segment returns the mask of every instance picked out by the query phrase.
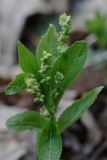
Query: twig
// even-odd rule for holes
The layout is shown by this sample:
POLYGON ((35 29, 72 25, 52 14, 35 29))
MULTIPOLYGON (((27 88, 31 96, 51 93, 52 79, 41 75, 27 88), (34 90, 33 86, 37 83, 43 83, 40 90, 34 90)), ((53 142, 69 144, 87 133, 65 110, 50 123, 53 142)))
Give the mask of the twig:
POLYGON ((102 152, 107 146, 107 139, 99 146, 100 147, 96 149, 96 150, 88 160, 95 160, 102 152))

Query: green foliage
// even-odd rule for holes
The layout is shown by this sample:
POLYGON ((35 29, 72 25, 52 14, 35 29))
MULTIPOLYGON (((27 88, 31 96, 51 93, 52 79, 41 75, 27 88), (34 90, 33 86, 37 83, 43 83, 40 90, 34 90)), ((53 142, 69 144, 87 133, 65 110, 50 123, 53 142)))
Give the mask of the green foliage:
POLYGON ((86 60, 87 55, 88 47, 87 43, 83 41, 78 41, 80 42, 76 42, 71 46, 63 53, 62 54, 56 62, 53 67, 52 72, 52 85, 54 89, 57 85, 58 84, 55 84, 54 80, 54 76, 57 71, 60 71, 64 76, 64 81, 61 86, 61 90, 57 100, 57 102, 55 98, 56 105, 55 103, 55 105, 56 107, 61 98, 65 90, 74 80, 77 76, 81 70, 86 60))
POLYGON ((59 43, 58 40, 58 36, 55 29, 53 25, 50 25, 48 30, 46 34, 43 36, 42 36, 37 48, 36 53, 37 64, 40 69, 41 63, 41 59, 43 56, 43 51, 47 51, 46 52, 51 54, 52 56, 52 62, 53 64, 55 59, 56 60, 58 56, 58 50, 57 48, 59 43))
POLYGON ((24 72, 27 72, 35 74, 37 73, 36 58, 32 55, 34 54, 30 53, 30 51, 20 42, 18 42, 18 48, 19 62, 21 67, 24 72))
POLYGON ((59 118, 57 124, 58 124, 58 128, 60 132, 63 132, 64 130, 78 119, 79 119, 84 112, 89 108, 97 96, 100 91, 101 91, 102 87, 99 87, 91 91, 83 97, 80 99, 76 101, 63 112, 59 118))
POLYGON ((33 100, 36 102, 42 102, 43 106, 44 107, 40 110, 40 114, 36 112, 30 111, 18 114, 8 119, 6 123, 7 127, 16 131, 20 131, 29 130, 34 131, 41 130, 38 142, 38 156, 40 160, 59 160, 61 152, 62 144, 60 134, 64 130, 81 116, 91 105, 94 101, 100 91, 101 91, 102 87, 97 88, 90 92, 85 96, 66 109, 61 115, 57 122, 55 114, 56 113, 58 104, 64 93, 66 89, 75 79, 82 69, 86 60, 88 48, 88 44, 84 41, 80 41, 76 42, 69 47, 65 45, 68 39, 68 35, 72 32, 72 28, 70 22, 70 17, 65 14, 60 16, 59 23, 62 29, 62 31, 58 34, 55 29, 54 25, 50 25, 48 30, 46 34, 42 36, 39 44, 36 51, 36 57, 31 54, 21 42, 18 42, 18 49, 19 59, 20 65, 24 73, 20 74, 16 76, 14 81, 9 84, 6 88, 6 94, 14 94, 24 89, 28 92, 35 95, 37 97, 33 100))
POLYGON ((90 32, 95 34, 97 38, 97 43, 99 47, 100 48, 104 48, 107 44, 107 15, 102 15, 98 12, 97 11, 96 16, 93 20, 86 20, 85 22, 86 26, 89 31, 90 32))
POLYGON ((32 111, 28 111, 26 112, 20 113, 12 117, 7 120, 6 124, 9 129, 12 129, 16 131, 32 130, 38 130, 43 129, 41 128, 45 125, 46 121, 39 113, 32 111))
POLYGON ((23 74, 20 74, 16 76, 15 75, 15 80, 10 83, 6 88, 6 93, 7 95, 11 95, 15 94, 23 89, 27 88, 26 87, 25 78, 24 80, 26 73, 21 73, 23 74))
POLYGON ((39 138, 38 147, 38 151, 39 159, 42 160, 59 160, 61 152, 62 146, 61 138, 58 130, 56 124, 56 122, 52 119, 53 120, 49 120, 45 126, 43 128, 40 134, 39 138))

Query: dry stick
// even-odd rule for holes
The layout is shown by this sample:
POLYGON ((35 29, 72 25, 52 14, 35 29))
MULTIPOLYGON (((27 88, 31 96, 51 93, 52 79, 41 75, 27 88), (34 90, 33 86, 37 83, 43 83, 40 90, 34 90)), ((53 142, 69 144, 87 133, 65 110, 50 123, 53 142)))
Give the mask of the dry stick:
POLYGON ((98 149, 97 147, 97 149, 88 160, 95 160, 100 154, 107 146, 107 138, 99 147, 98 149))

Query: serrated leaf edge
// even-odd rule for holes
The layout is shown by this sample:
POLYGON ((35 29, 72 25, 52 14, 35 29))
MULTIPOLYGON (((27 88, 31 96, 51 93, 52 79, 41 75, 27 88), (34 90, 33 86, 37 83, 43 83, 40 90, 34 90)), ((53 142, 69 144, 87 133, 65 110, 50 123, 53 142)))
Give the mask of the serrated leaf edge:
MULTIPOLYGON (((19 41, 17 42, 18 46, 18 57, 20 66, 24 73, 25 71, 24 72, 23 68, 20 62, 21 56, 20 58, 19 48, 19 44, 20 44, 28 51, 30 56, 33 56, 31 57, 35 59, 35 64, 36 62, 36 58, 24 45, 19 41)), ((33 74, 34 74, 34 72, 28 62, 26 61, 29 67, 33 74)), ((25 59, 26 59, 26 58, 25 57, 25 59)))
MULTIPOLYGON (((87 50, 86 50, 86 53, 88 52, 88 43, 84 41, 77 41, 73 44, 74 45, 76 42, 83 43, 80 49, 79 53, 81 52, 81 49, 82 49, 84 42, 85 42, 85 44, 87 44, 87 50)), ((78 72, 77 76, 75 77, 76 78, 79 74, 80 73, 81 69, 78 72)), ((78 56, 77 57, 75 60, 72 66, 73 66, 78 57, 78 56)), ((87 58, 87 53, 84 61, 86 61, 87 58)), ((67 79, 67 77, 69 76, 69 72, 68 75, 66 76, 66 79, 67 79)), ((70 72, 71 70, 69 71, 70 72)), ((78 54, 79 55, 79 54, 78 54)), ((74 80, 73 81, 74 81, 74 80)))
MULTIPOLYGON (((7 123, 8 123, 8 120, 10 119, 13 118, 19 115, 20 116, 21 114, 27 114, 27 113, 35 113, 42 117, 46 121, 43 116, 38 113, 38 112, 35 112, 35 111, 25 111, 26 112, 19 113, 15 115, 10 117, 10 118, 7 119, 7 121, 5 122, 5 124, 9 130, 11 130, 11 128, 8 127, 7 123)), ((21 130, 13 129, 12 130, 17 131, 17 132, 21 132, 21 130)), ((17 124, 17 123, 12 123, 12 124, 17 124)), ((31 123, 31 124, 35 124, 35 123, 31 123)), ((24 131, 23 129, 22 131, 24 131)), ((22 123, 22 122, 21 122, 22 123)), ((26 123, 26 122, 25 123, 26 123)), ((23 124, 24 124, 24 123, 23 124)), ((30 123, 29 123, 30 124, 30 123)), ((26 129, 27 130, 27 129, 26 129)), ((29 130, 29 129, 28 129, 29 130)))
MULTIPOLYGON (((100 87, 98 87, 93 90, 87 93, 86 95, 81 98, 75 101, 71 106, 69 106, 61 113, 60 117, 58 118, 57 123, 58 123, 59 120, 61 117, 63 117, 64 112, 66 112, 66 110, 68 110, 69 108, 72 107, 72 105, 73 105, 81 100, 81 99, 85 98, 87 96, 87 94, 91 94, 92 93, 92 91, 94 91, 94 90, 99 89, 98 94, 95 97, 93 101, 93 102, 90 103, 89 107, 85 109, 85 111, 83 112, 84 113, 93 103, 94 102, 98 94, 99 94, 100 91, 103 89, 103 86, 100 87)), ((72 123, 68 123, 68 125, 66 125, 67 127, 66 128, 70 125, 75 122, 75 121, 78 120, 78 118, 77 119, 75 118, 75 120, 72 123)), ((61 130, 61 129, 58 131, 61 133, 63 132, 63 130, 61 130), (61 130, 61 131, 60 130, 61 130)), ((76 117, 76 116, 75 117, 76 117)), ((58 124, 57 124, 58 125, 58 124)))
MULTIPOLYGON (((8 94, 6 90, 16 79, 18 76, 25 74, 26 73, 21 73, 17 75, 16 75, 13 81, 12 81, 6 86, 5 91, 6 95, 13 95, 17 93, 12 94, 8 94)), ((22 86, 24 85, 23 83, 22 86)), ((18 85, 17 84, 17 86, 18 86, 18 85)), ((13 88, 14 88, 14 87, 13 86, 13 88)), ((21 88, 21 87, 20 86, 20 88, 21 88)))
MULTIPOLYGON (((82 43, 85 42, 85 44, 87 44, 87 50, 86 50, 86 53, 88 52, 88 43, 85 41, 83 39, 82 41, 77 41, 73 43, 70 47, 73 47, 75 44, 79 42, 79 43, 82 43)), ((57 61, 59 61, 60 57, 56 61, 54 64, 51 70, 51 71, 54 70, 54 66, 56 66, 57 62, 59 66, 59 63, 57 61)), ((78 71, 78 73, 71 83, 77 78, 78 75, 79 75, 82 69, 81 69, 78 71)), ((56 103, 57 106, 62 96, 63 96, 63 94, 61 94, 61 96, 59 96, 58 102, 56 103)), ((86 54, 86 57, 84 61, 84 63, 86 60, 87 59, 87 54, 86 54)), ((63 88, 63 91, 67 88, 66 86, 63 88)), ((64 54, 67 50, 61 54, 64 54)), ((77 58, 75 60, 76 61, 77 58)), ((75 62, 73 63, 74 64, 75 62)), ((82 47, 81 47, 82 48, 82 47)), ((69 48, 68 48, 69 49, 69 48)), ((79 54, 78 54, 79 55, 79 54)), ((77 56, 78 57, 78 56, 77 56)), ((73 65, 72 65, 73 66, 73 65)), ((84 65, 83 65, 84 66, 84 65)), ((82 67, 83 68, 83 67, 82 67)), ((69 74, 68 74, 69 75, 69 74)))
MULTIPOLYGON (((38 147, 40 135, 39 136, 37 146, 37 152, 39 159, 40 160, 40 157, 38 151, 39 153, 39 147, 38 147)), ((55 123, 56 125, 57 131, 60 138, 61 144, 62 142, 62 141, 59 130, 58 129, 57 123, 55 123)), ((41 131, 42 132, 43 129, 44 131, 45 126, 50 122, 48 121, 43 127, 41 131)), ((62 151, 62 146, 61 149, 59 157, 59 159, 62 151)), ((49 160, 51 160, 50 158, 49 160)), ((40 134, 41 134, 42 133, 40 133, 40 134)))

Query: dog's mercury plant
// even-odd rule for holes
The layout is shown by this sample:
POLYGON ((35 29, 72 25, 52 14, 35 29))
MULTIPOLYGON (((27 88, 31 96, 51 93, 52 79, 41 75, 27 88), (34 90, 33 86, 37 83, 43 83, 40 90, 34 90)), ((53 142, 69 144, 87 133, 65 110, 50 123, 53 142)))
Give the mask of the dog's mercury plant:
POLYGON ((76 101, 63 112, 57 120, 55 115, 57 111, 57 107, 66 89, 75 79, 82 69, 86 60, 88 48, 87 42, 83 41, 78 41, 69 47, 66 46, 67 40, 68 40, 68 36, 72 31, 72 27, 70 23, 70 17, 65 14, 62 14, 59 19, 59 23, 62 29, 62 31, 58 34, 55 29, 54 25, 50 25, 48 30, 46 34, 42 36, 39 44, 36 51, 36 57, 28 51, 22 43, 18 41, 18 52, 20 65, 23 71, 23 72, 15 77, 15 80, 10 83, 6 88, 6 94, 12 95, 24 89, 35 96, 34 102, 41 102, 44 106, 40 109, 40 113, 32 111, 28 111, 23 113, 18 114, 8 119, 6 123, 7 127, 16 131, 25 131, 23 130, 39 131, 40 133, 38 141, 37 149, 39 160, 59 160, 62 148, 62 143, 60 134, 69 126, 81 117, 81 116, 91 105, 103 87, 99 87, 91 91, 83 97, 76 101))

